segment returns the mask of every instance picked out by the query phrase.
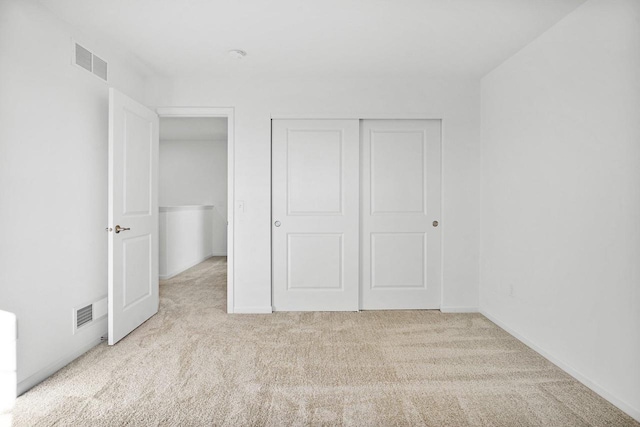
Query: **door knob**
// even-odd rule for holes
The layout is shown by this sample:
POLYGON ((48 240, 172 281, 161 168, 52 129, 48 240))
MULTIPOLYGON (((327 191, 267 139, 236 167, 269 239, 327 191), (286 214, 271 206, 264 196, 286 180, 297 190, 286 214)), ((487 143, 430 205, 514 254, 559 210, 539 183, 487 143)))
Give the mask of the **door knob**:
POLYGON ((433 221, 433 224, 432 222, 433 227, 437 227, 439 225, 438 221, 433 221))
POLYGON ((121 227, 120 225, 116 225, 115 228, 115 233, 120 233, 122 231, 127 231, 131 229, 129 228, 121 227))
POLYGON ((274 227, 279 227, 281 226, 281 222, 279 221, 275 221, 274 225, 276 226, 274 227))

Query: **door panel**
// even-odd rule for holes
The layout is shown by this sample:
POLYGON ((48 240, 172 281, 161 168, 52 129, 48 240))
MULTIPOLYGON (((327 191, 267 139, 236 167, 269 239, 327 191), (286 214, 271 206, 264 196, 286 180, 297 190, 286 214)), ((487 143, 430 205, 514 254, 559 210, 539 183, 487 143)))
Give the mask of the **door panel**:
POLYGON ((359 193, 358 175, 359 155, 358 120, 273 120, 272 125, 272 189, 273 297, 273 308, 277 311, 334 311, 358 309, 359 193))
POLYGON ((408 233, 371 233, 371 289, 426 289, 426 233, 408 233))
POLYGON ((158 167, 158 117, 154 112, 110 88, 109 123, 109 208, 108 212, 109 226, 108 292, 109 296, 108 312, 109 345, 117 342, 157 312, 159 299, 158 262, 158 193, 157 189, 158 167), (116 225, 127 229, 116 232, 116 225))
POLYGON ((288 241, 287 250, 288 256, 287 289, 315 289, 319 290, 328 289, 342 289, 343 285, 343 261, 342 240, 343 234, 293 234, 288 234, 288 241))
POLYGON ((342 140, 342 135, 340 131, 333 131, 295 130, 291 129, 288 134, 287 157, 288 215, 306 215, 341 214, 342 200, 342 157, 343 153, 342 140))
POLYGON ((370 159, 370 215, 413 213, 425 213, 425 171, 426 173, 424 135, 423 131, 396 131, 371 129, 368 135, 370 151, 368 158, 370 159))
POLYGON ((362 163, 361 172, 362 190, 361 251, 362 257, 361 294, 361 309, 416 309, 439 308, 440 296, 440 228, 432 227, 432 222, 440 219, 440 120, 362 120, 361 125, 362 163))
POLYGON ((152 192, 151 161, 153 144, 151 124, 148 119, 139 116, 131 111, 124 109, 123 114, 124 121, 123 126, 124 133, 123 150, 124 169, 123 184, 122 188, 124 200, 123 215, 151 215, 152 192))
POLYGON ((122 262, 124 274, 122 286, 123 288, 123 310, 128 310, 132 305, 145 298, 151 296, 153 287, 151 270, 152 268, 152 261, 149 255, 152 250, 151 235, 138 236, 140 237, 126 238, 122 238, 123 252, 122 262))

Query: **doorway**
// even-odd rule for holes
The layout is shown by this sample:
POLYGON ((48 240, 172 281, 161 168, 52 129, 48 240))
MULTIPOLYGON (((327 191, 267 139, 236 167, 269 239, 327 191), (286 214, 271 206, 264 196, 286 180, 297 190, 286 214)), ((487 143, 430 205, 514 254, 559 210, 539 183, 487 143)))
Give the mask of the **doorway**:
MULTIPOLYGON (((160 173, 160 220, 162 228, 163 207, 166 215, 166 227, 171 228, 170 218, 182 217, 182 221, 192 225, 189 229, 192 236, 196 236, 191 242, 197 242, 191 247, 192 263, 208 256, 227 256, 227 313, 234 313, 234 109, 230 107, 163 107, 156 110, 160 118, 161 136, 160 173), (192 170, 186 167, 189 158, 197 163, 209 164, 209 168, 203 167, 192 170), (184 194, 180 190, 190 183, 194 184, 184 194), (194 159, 196 153, 203 154, 203 159, 194 159), (185 137, 188 142, 181 147, 180 140, 185 137), (175 173, 181 169, 184 173, 175 173), (180 175, 179 182, 174 181, 180 175)), ((179 247, 185 236, 173 233, 175 245, 171 243, 171 232, 167 230, 167 241, 160 241, 160 245, 166 245, 168 255, 179 247)), ((168 267, 164 273, 169 275, 173 272, 168 267)), ((188 266, 190 262, 183 262, 181 266, 188 266)))
POLYGON ((160 117, 159 129, 159 257, 160 279, 168 279, 213 256, 227 257, 227 173, 228 119, 224 117, 160 117))
POLYGON ((440 307, 441 281, 441 232, 440 221, 441 177, 441 120, 275 119, 272 123, 272 217, 273 307, 275 311, 356 311, 360 309, 436 309, 440 307))

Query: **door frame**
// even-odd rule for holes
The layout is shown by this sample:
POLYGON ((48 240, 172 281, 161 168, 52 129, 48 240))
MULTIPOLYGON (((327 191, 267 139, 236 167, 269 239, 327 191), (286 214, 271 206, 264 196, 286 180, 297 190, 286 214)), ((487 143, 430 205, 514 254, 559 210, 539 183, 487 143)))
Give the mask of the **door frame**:
MULTIPOLYGON (((444 245, 446 229, 446 222, 444 217, 445 205, 445 197, 444 163, 445 153, 444 149, 445 133, 445 114, 438 112, 427 113, 364 113, 360 114, 354 113, 274 113, 270 114, 270 143, 271 147, 270 154, 272 164, 272 156, 273 139, 272 132, 273 120, 283 119, 284 120, 306 119, 325 120, 351 119, 360 121, 365 120, 439 120, 441 125, 440 131, 440 211, 439 219, 441 230, 440 249, 441 253, 440 262, 440 294, 439 309, 441 312, 444 305, 444 292, 445 288, 444 275, 444 262, 445 256, 444 245)), ((273 240, 270 233, 271 239, 270 243, 271 259, 271 267, 273 264, 273 240)), ((359 311, 361 309, 361 297, 360 293, 361 283, 359 283, 358 302, 359 311)), ((274 284, 273 281, 273 274, 271 274, 271 295, 273 295, 274 284)), ((273 208, 273 202, 271 193, 270 208, 270 218, 273 208)), ((273 170, 270 171, 271 186, 273 186, 273 170)), ((362 263, 360 257, 359 262, 361 269, 362 263)))
POLYGON ((227 219, 228 224, 227 229, 227 313, 234 313, 234 244, 235 237, 234 230, 234 213, 235 209, 234 194, 234 187, 235 165, 234 158, 235 136, 234 132, 235 126, 235 111, 234 107, 159 107, 155 109, 160 118, 176 117, 187 118, 227 118, 227 219))

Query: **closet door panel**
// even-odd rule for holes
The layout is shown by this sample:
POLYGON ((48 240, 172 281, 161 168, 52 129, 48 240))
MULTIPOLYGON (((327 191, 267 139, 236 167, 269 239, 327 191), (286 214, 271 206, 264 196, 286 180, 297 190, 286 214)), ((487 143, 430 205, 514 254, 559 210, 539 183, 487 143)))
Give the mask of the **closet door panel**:
POLYGON ((362 153, 361 180, 362 184, 361 249, 362 262, 361 309, 439 309, 441 280, 440 275, 440 227, 434 227, 433 222, 440 220, 440 120, 362 120, 361 125, 361 145, 362 153))
POLYGON ((277 311, 358 311, 359 259, 359 125, 358 120, 273 120, 272 125, 272 245, 273 279, 273 308, 277 311))

